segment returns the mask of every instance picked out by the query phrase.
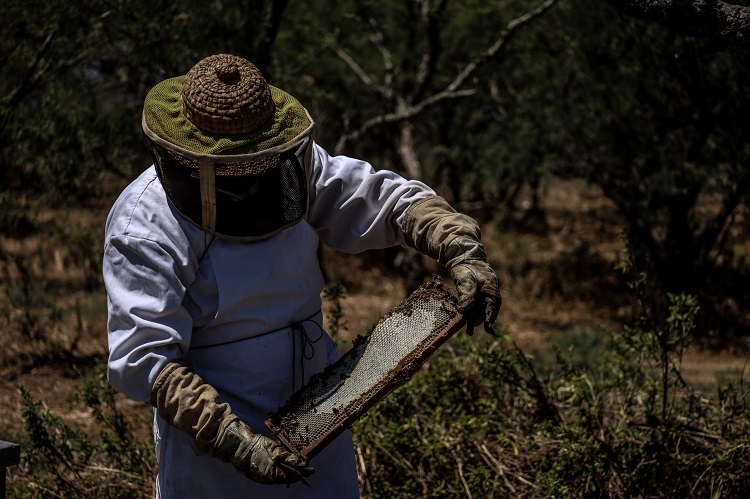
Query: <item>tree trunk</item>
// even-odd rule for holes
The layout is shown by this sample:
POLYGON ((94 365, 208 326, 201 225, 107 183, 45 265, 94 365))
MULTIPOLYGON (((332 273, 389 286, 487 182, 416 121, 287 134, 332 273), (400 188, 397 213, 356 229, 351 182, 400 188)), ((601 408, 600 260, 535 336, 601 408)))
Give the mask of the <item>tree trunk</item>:
POLYGON ((399 127, 398 155, 403 165, 407 178, 415 180, 422 180, 422 169, 421 164, 417 155, 415 145, 413 133, 414 127, 412 123, 408 121, 402 121, 399 127))

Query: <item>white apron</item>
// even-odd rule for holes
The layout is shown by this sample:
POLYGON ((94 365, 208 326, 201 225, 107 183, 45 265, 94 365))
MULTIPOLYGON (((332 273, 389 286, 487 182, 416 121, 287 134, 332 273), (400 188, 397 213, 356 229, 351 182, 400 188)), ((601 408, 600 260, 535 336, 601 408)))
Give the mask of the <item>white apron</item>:
MULTIPOLYGON (((185 357, 204 380, 216 388, 225 403, 256 432, 268 434, 263 421, 311 376, 339 358, 334 343, 322 327, 320 294, 325 286, 316 255, 320 238, 332 248, 352 252, 404 243, 400 223, 406 209, 414 202, 435 193, 420 182, 408 181, 389 171, 375 172, 368 163, 344 157, 332 158, 315 144, 309 182, 310 205, 305 220, 264 240, 245 243, 216 239, 185 220, 169 204, 152 166, 122 193, 107 219, 103 270, 108 299, 109 360, 108 373, 111 384, 135 400, 149 401, 152 384, 166 363, 185 357)), ((154 429, 159 467, 157 486, 160 498, 272 497, 359 498, 353 443, 348 430, 310 462, 316 471, 309 478, 312 488, 302 485, 261 485, 246 478, 229 465, 197 451, 192 438, 155 417, 154 429)))

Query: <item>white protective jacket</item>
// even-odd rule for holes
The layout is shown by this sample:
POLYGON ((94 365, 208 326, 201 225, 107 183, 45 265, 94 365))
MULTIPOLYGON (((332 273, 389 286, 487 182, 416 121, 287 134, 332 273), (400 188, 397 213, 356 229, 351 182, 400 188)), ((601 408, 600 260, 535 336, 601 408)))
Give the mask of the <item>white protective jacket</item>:
MULTIPOLYGON (((215 238, 181 217, 170 204, 152 166, 122 192, 107 218, 103 270, 108 299, 109 378, 113 386, 135 400, 148 402, 155 377, 168 362, 182 357, 190 361, 197 372, 255 432, 268 434, 263 421, 309 378, 340 356, 322 325, 321 298, 324 283, 317 256, 319 239, 334 249, 351 253, 403 244, 401 224, 406 209, 416 201, 436 193, 419 181, 408 181, 390 171, 375 171, 368 163, 345 157, 332 157, 314 143, 309 178, 309 210, 303 221, 262 241, 238 242, 215 238)), ((158 462, 157 495, 164 498, 283 497, 359 498, 351 432, 346 432, 312 460, 311 489, 299 483, 290 486, 257 484, 235 471, 233 467, 197 451, 193 439, 155 416, 154 429, 158 462)))

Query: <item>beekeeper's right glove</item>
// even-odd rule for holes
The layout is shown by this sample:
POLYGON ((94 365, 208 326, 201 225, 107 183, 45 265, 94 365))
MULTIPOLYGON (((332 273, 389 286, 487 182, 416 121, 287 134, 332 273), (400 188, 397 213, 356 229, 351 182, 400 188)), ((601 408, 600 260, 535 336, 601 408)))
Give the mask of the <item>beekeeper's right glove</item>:
POLYGON ((198 375, 186 360, 177 360, 166 365, 157 378, 152 389, 151 402, 161 418, 171 425, 187 433, 194 438, 198 449, 222 461, 231 463, 237 470, 254 481, 265 484, 289 484, 298 481, 312 472, 305 457, 289 451, 276 441, 263 435, 256 434, 234 414, 228 404, 221 402, 218 392, 198 375))
POLYGON ((480 230, 476 221, 467 215, 456 212, 444 199, 438 196, 433 196, 417 201, 407 209, 402 222, 402 229, 406 245, 411 247, 443 264, 450 269, 459 297, 458 308, 467 318, 466 329, 468 334, 472 334, 474 327, 483 324, 486 331, 491 334, 502 302, 498 277, 487 262, 485 252, 480 240, 480 230))

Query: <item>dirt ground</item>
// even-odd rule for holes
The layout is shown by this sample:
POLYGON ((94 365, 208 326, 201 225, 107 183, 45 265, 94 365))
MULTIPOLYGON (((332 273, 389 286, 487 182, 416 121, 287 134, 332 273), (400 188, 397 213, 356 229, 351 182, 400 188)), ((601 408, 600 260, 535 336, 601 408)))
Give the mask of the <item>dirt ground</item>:
MULTIPOLYGON (((487 223, 482 227, 490 261, 502 277, 504 301, 499 321, 510 333, 511 339, 527 352, 537 351, 573 332, 580 335, 594 335, 617 330, 632 312, 628 299, 622 294, 618 276, 611 266, 624 255, 618 236, 622 226, 612 205, 595 190, 581 183, 555 180, 548 185, 541 208, 546 217, 538 221, 538 229, 527 223, 523 231, 487 223)), ((24 386, 49 409, 77 427, 85 429, 90 421, 89 414, 80 407, 71 407, 71 401, 84 376, 92 373, 97 363, 106 361, 106 306, 102 290, 96 297, 81 291, 66 293, 57 289, 57 299, 67 303, 84 303, 73 324, 54 331, 61 352, 29 368, 15 361, 14 348, 23 351, 23 345, 6 343, 5 365, 0 364, 0 439, 22 441, 21 399, 18 386, 24 386)), ((344 350, 352 338, 366 331, 370 324, 402 300, 405 292, 403 279, 396 268, 373 262, 382 261, 383 254, 341 255, 323 250, 324 268, 330 283, 342 281, 348 286, 342 302, 344 326, 339 342, 344 350)), ((708 386, 718 378, 750 379, 749 348, 724 352, 691 350, 684 357, 683 372, 686 378, 708 386)), ((143 411, 144 407, 120 397, 121 408, 143 411)), ((18 249, 13 241, 0 241, 3 255, 18 249)), ((96 215, 92 223, 103 226, 104 212, 96 215)), ((442 272, 436 265, 428 263, 428 270, 442 272)), ((59 266, 64 271, 67 265, 62 261, 59 266)), ((325 312, 331 311, 327 302, 325 312)))

